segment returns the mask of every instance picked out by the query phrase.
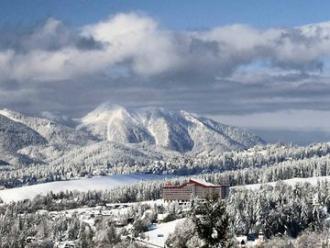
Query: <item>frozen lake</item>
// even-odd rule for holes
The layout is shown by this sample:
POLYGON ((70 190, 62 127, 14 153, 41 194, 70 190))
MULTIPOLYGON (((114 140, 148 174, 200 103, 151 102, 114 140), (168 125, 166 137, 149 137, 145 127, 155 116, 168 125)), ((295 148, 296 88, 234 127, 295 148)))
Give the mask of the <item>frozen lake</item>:
POLYGON ((51 191, 57 193, 68 190, 71 191, 77 190, 78 191, 101 190, 107 190, 112 189, 119 186, 129 185, 137 183, 148 180, 165 180, 169 176, 146 174, 135 174, 131 175, 122 175, 104 176, 100 176, 89 178, 84 178, 75 180, 65 181, 59 181, 33 185, 15 188, 10 189, 0 190, 0 197, 3 201, 7 203, 11 201, 17 201, 27 199, 32 199, 39 194, 46 194, 51 191))

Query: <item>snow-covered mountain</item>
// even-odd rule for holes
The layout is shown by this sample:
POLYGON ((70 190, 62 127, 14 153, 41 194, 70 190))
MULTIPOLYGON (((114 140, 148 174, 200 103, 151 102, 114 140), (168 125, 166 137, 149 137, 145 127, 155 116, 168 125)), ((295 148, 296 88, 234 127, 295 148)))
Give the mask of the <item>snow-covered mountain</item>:
POLYGON ((82 118, 81 123, 78 127, 79 130, 84 130, 89 132, 100 139, 118 143, 144 143, 161 147, 171 150, 181 152, 198 152, 211 151, 222 152, 232 150, 245 149, 255 145, 264 143, 260 138, 245 130, 228 126, 204 117, 182 111, 175 112, 167 111, 161 108, 150 108, 131 111, 119 106, 114 106, 105 104, 97 108, 82 118))
POLYGON ((45 145, 47 142, 47 140, 39 134, 39 133, 23 124, 14 121, 0 114, 0 160, 13 164, 30 163, 33 161, 26 156, 18 154, 18 150, 28 146, 45 145))
POLYGON ((28 116, 21 113, 2 108, 0 111, 0 160, 3 156, 3 160, 15 165, 35 163, 47 163, 48 160, 62 155, 67 151, 74 148, 84 146, 93 141, 93 138, 86 133, 78 131, 74 128, 69 127, 61 124, 44 118, 28 116))
POLYGON ((38 133, 51 144, 58 144, 65 145, 69 144, 76 145, 85 145, 92 138, 86 133, 78 131, 74 128, 63 125, 58 122, 44 118, 28 116, 21 113, 6 109, 0 110, 0 115, 8 118, 15 122, 20 123, 32 129, 38 133))
POLYGON ((160 160, 164 161, 182 156, 192 156, 196 154, 217 154, 227 151, 245 149, 263 143, 260 138, 245 130, 228 126, 204 117, 182 111, 174 112, 159 108, 148 108, 136 110, 129 110, 122 107, 104 104, 89 113, 81 119, 77 126, 66 125, 43 117, 33 117, 6 109, 0 110, 0 161, 14 165, 36 163, 55 165, 63 164, 76 166, 115 164, 144 164, 160 160))

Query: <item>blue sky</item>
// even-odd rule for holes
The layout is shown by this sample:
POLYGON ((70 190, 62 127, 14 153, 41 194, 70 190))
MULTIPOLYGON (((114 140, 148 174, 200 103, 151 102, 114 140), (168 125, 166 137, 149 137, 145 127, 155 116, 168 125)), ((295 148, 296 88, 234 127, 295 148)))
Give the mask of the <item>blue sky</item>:
POLYGON ((120 1, 100 0, 0 0, 0 106, 31 114, 46 112, 76 117, 80 117, 100 104, 106 102, 132 107, 160 106, 175 110, 182 109, 211 117, 229 124, 255 130, 271 141, 285 140, 299 143, 329 140, 330 134, 330 41, 330 1, 266 0, 223 1, 151 0, 120 1))
POLYGON ((225 0, 199 0, 182 0, 178 1, 172 0, 120 0, 116 1, 110 0, 33 0, 29 1, 23 0, 2 0, 0 4, 0 22, 3 24, 29 24, 41 21, 49 17, 54 17, 72 25, 83 25, 101 20, 108 16, 119 12, 138 11, 144 12, 151 16, 167 27, 173 29, 201 29, 219 25, 226 25, 236 23, 243 23, 260 27, 286 26, 290 27, 329 20, 330 15, 329 11, 330 7, 330 2, 325 0, 322 1, 318 0, 311 1, 303 0, 243 0, 239 1, 225 0))

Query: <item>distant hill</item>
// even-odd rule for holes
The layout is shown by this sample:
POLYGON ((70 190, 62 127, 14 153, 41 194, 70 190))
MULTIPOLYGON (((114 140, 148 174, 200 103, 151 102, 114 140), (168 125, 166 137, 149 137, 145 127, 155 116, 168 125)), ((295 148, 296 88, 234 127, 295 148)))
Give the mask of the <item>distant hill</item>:
POLYGON ((119 106, 106 105, 102 105, 82 118, 81 123, 78 128, 89 132, 100 139, 123 144, 130 143, 142 143, 159 146, 171 150, 181 152, 193 152, 214 151, 221 152, 233 150, 245 149, 258 144, 263 144, 264 141, 250 132, 245 130, 225 125, 207 118, 203 117, 183 111, 174 112, 159 108, 149 108, 131 111, 119 106))
POLYGON ((41 163, 46 164, 58 165, 62 163, 80 165, 94 165, 107 163, 116 164, 142 164, 152 161, 165 160, 187 155, 204 154, 217 154, 233 150, 243 150, 264 143, 262 139, 245 130, 225 125, 210 119, 183 111, 174 112, 159 108, 148 108, 131 111, 122 107, 104 104, 89 113, 81 119, 76 127, 42 117, 33 117, 6 109, 0 110, 0 159, 4 162, 15 166, 41 163))

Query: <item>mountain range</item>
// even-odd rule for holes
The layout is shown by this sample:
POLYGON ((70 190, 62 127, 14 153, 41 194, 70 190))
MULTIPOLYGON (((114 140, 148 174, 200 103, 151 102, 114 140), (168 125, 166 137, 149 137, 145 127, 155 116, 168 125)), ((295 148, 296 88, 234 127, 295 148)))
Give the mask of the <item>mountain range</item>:
POLYGON ((0 110, 0 164, 15 166, 34 164, 50 164, 73 163, 77 164, 118 163, 143 163, 147 160, 163 160, 167 158, 179 157, 186 154, 191 155, 202 154, 217 154, 233 150, 243 150, 256 145, 265 143, 262 139, 246 130, 225 125, 205 117, 183 111, 169 111, 162 108, 146 108, 131 110, 118 106, 103 104, 77 121, 77 126, 69 125, 42 117, 34 117, 6 109, 0 110))

